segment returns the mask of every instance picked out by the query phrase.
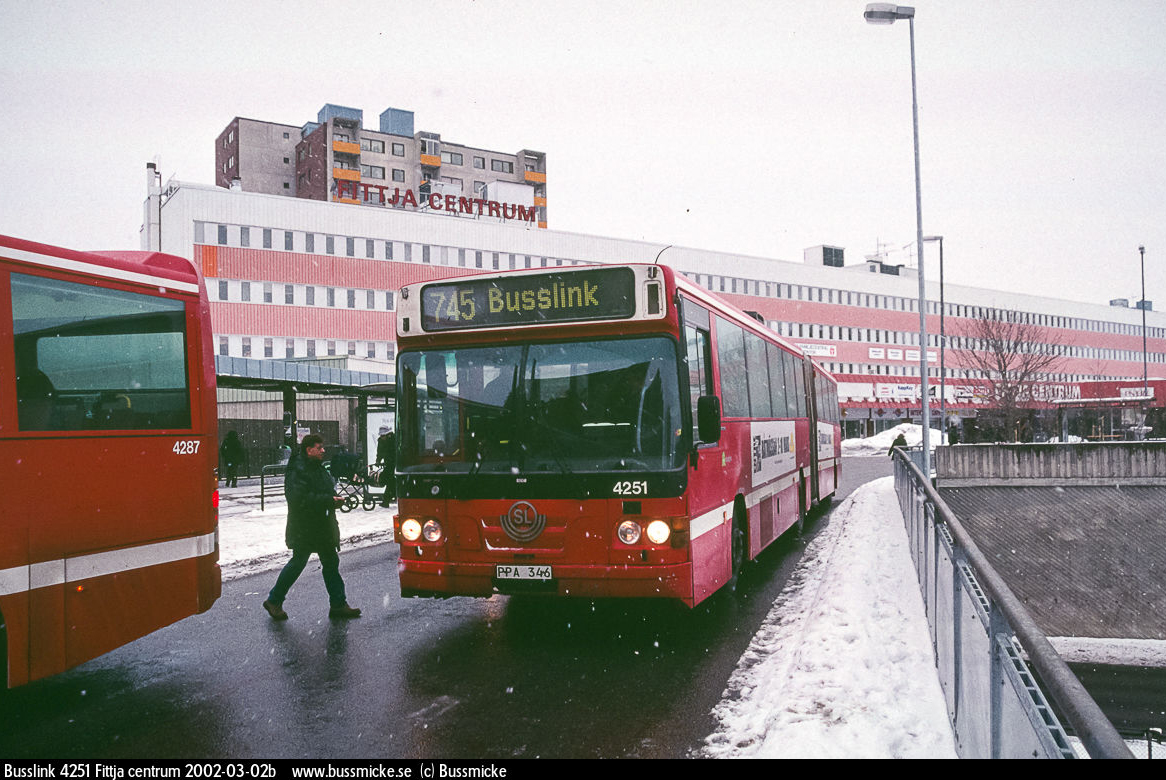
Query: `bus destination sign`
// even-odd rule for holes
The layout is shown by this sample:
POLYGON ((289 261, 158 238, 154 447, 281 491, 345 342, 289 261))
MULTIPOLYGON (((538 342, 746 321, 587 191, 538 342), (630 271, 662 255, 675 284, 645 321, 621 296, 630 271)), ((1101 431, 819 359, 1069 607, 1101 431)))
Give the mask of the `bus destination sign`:
POLYGON ((489 278, 468 278, 425 285, 421 294, 421 318, 423 331, 433 331, 628 318, 635 314, 635 275, 631 268, 598 268, 489 278))

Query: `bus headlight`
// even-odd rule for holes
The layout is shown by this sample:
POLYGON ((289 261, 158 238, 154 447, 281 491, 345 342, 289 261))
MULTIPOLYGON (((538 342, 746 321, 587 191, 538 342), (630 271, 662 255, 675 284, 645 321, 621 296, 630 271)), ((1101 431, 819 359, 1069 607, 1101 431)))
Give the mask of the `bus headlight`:
POLYGON ((641 534, 641 528, 639 524, 632 520, 623 520, 617 528, 617 535, 622 542, 629 545, 633 545, 639 541, 641 534))
POLYGON ((671 533, 671 529, 668 522, 658 519, 650 522, 646 529, 646 535, 650 542, 659 545, 667 542, 671 533))
POLYGON ((442 537, 442 526, 436 519, 427 519, 421 528, 421 533, 425 540, 429 542, 438 542, 442 537))
POLYGON ((411 542, 415 542, 420 538, 422 529, 420 522, 412 518, 407 518, 401 522, 401 533, 405 540, 411 542))

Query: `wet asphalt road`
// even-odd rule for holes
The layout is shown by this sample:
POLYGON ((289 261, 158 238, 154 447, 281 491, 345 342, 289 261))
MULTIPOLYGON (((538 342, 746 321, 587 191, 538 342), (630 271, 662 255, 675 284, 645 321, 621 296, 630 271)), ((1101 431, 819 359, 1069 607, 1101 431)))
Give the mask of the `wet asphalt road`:
MULTIPOLYGON (((396 581, 397 545, 388 544, 342 554, 342 569, 351 599, 365 610, 361 620, 329 622, 325 593, 314 558, 285 605, 292 617, 285 623, 272 623, 259 606, 276 573, 225 582, 223 596, 207 614, 192 617, 61 675, 0 695, 0 756, 11 758, 339 758, 684 757, 692 754, 716 726, 710 714, 738 661, 813 536, 830 522, 828 511, 812 519, 802 539, 788 533, 745 570, 736 593, 721 593, 692 610, 662 601, 593 602, 495 596, 491 599, 401 600, 396 581)), ((891 473, 888 458, 846 458, 839 499, 864 482, 891 473)))

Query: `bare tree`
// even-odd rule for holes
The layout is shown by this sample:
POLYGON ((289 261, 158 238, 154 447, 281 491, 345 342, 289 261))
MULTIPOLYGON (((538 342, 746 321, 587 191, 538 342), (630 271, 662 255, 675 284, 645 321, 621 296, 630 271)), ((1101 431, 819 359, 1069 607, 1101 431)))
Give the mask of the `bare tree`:
POLYGON ((1027 315, 1019 312, 991 309, 984 317, 966 322, 958 331, 968 343, 958 354, 964 368, 971 370, 980 380, 987 404, 985 410, 978 415, 984 422, 998 428, 997 434, 1017 440, 1027 440, 1030 411, 1034 404, 1034 387, 1047 380, 1047 375, 1060 372, 1069 346, 1053 342, 1046 329, 1029 321, 1027 315))
POLYGON ((1109 369, 1109 361, 1099 358, 1090 362, 1087 373, 1090 379, 1094 381, 1104 381, 1113 378, 1112 373, 1109 369))

